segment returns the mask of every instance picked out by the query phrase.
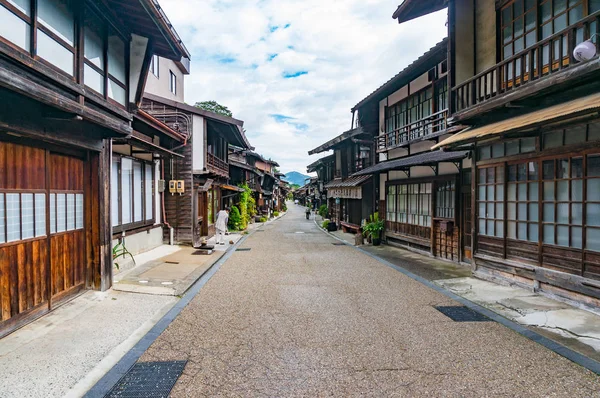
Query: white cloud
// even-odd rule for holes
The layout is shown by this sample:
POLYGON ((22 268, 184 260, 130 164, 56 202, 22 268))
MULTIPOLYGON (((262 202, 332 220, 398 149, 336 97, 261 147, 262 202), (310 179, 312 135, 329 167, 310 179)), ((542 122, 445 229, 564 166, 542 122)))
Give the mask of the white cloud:
POLYGON ((446 36, 446 15, 443 11, 400 25, 390 17, 398 5, 397 0, 159 0, 192 55, 192 74, 186 78, 185 96, 188 103, 207 100, 215 100, 231 109, 235 117, 244 120, 248 138, 257 151, 278 161, 283 171, 306 172, 306 166, 324 154, 308 158, 308 151, 349 129, 351 124, 350 108, 446 36), (283 75, 308 72, 298 77, 287 79, 283 75), (276 119, 272 115, 283 115, 294 119, 276 119))

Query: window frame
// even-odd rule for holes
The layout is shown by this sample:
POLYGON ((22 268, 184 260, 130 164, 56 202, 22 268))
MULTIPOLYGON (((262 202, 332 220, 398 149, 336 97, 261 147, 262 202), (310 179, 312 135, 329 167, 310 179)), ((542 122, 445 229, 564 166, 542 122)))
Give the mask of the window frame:
POLYGON ((117 187, 114 186, 113 176, 111 175, 111 190, 116 188, 118 191, 117 196, 117 203, 111 203, 111 225, 113 222, 113 217, 115 209, 113 206, 118 206, 117 210, 118 214, 118 225, 112 225, 112 230, 113 234, 135 230, 141 228, 153 226, 156 224, 156 204, 157 198, 155 184, 156 186, 156 171, 154 162, 123 155, 113 154, 111 161, 111 173, 113 172, 113 166, 115 162, 118 164, 117 170, 118 174, 116 181, 117 187), (132 197, 130 210, 131 214, 131 222, 122 225, 123 216, 122 187, 122 159, 127 159, 132 161, 132 173, 130 179, 132 197), (151 210, 152 214, 149 219, 146 212, 147 208, 146 181, 152 181, 152 201, 151 210), (136 206, 135 202, 136 188, 141 191, 141 201, 140 205, 142 213, 141 221, 135 222, 135 216, 136 206), (135 162, 141 164, 141 184, 137 188, 135 184, 134 167, 135 162), (146 179, 146 166, 150 166, 152 177, 151 179, 146 179))
POLYGON ((171 70, 169 70, 170 74, 169 87, 171 93, 175 95, 177 95, 177 77, 175 73, 171 70))
POLYGON ((69 44, 38 20, 38 5, 36 0, 30 0, 30 16, 28 16, 7 0, 0 0, 0 6, 5 8, 28 25, 29 39, 29 49, 25 49, 5 38, 0 36, 0 41, 21 53, 49 68, 60 75, 86 88, 85 95, 95 100, 102 100, 120 108, 127 109, 129 104, 130 34, 120 26, 115 25, 114 21, 108 19, 106 15, 110 15, 104 7, 91 1, 72 1, 71 6, 73 14, 73 45, 69 44), (103 80, 104 95, 84 84, 84 67, 88 66, 98 73, 102 72, 94 64, 86 60, 84 56, 84 41, 85 15, 90 12, 94 13, 103 26, 104 54, 104 67, 105 71, 101 73, 103 80), (55 42, 73 54, 73 73, 68 73, 58 66, 38 55, 38 29, 55 42), (108 73, 108 37, 109 31, 123 41, 124 47, 125 83, 108 73), (111 98, 108 94, 108 87, 111 82, 115 84, 125 91, 125 103, 123 104, 111 98))
POLYGON ((160 57, 158 55, 154 54, 153 53, 151 60, 150 67, 150 71, 155 77, 160 78, 160 70, 159 61, 160 57))

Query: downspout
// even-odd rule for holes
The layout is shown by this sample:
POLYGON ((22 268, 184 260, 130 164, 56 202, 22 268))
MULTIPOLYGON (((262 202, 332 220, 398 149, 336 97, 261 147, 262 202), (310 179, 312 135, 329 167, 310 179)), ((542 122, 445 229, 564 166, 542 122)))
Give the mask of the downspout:
MULTIPOLYGON (((162 193, 161 192, 162 198, 161 202, 163 218, 163 222, 169 229, 169 241, 170 245, 173 245, 173 239, 174 241, 173 234, 173 228, 168 222, 166 217, 165 198, 165 192, 165 188, 162 193)), ((162 179, 165 180, 164 161, 164 159, 161 159, 161 171, 162 179)))

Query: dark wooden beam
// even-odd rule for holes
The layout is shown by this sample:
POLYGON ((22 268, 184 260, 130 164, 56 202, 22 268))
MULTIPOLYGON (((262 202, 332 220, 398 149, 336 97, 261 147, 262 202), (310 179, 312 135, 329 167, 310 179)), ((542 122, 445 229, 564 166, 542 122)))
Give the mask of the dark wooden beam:
POLYGON ((15 72, 17 71, 7 69, 5 65, 0 64, 0 86, 17 93, 66 112, 81 116, 86 120, 99 125, 113 131, 113 133, 106 132, 109 135, 129 135, 132 129, 129 123, 109 116, 85 106, 74 100, 58 94, 50 89, 34 82, 15 72))

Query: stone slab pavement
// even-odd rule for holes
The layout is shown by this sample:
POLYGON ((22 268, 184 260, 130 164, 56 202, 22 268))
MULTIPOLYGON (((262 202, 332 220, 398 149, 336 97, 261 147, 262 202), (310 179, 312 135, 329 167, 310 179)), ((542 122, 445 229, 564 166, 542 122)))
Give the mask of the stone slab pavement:
POLYGON ((600 390, 600 379, 597 375, 496 322, 455 322, 436 310, 433 306, 454 306, 459 304, 437 291, 348 246, 341 246, 304 217, 303 209, 291 205, 287 217, 263 226, 263 232, 251 235, 242 245, 247 251, 236 251, 139 360, 144 361, 189 360, 172 393, 174 397, 231 396, 433 396, 456 397, 463 396, 594 397, 600 390))

